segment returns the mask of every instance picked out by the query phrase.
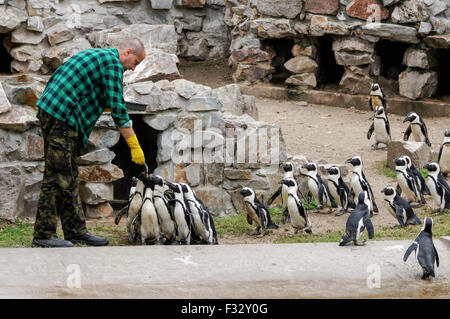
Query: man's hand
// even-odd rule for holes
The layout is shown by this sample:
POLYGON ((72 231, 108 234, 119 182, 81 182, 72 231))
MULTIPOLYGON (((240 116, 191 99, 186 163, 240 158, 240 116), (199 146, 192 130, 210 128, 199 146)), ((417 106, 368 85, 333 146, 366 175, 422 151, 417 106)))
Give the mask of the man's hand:
POLYGON ((130 137, 125 140, 130 148, 131 153, 132 161, 137 164, 142 165, 145 163, 145 157, 143 152, 140 146, 136 135, 134 135, 130 137))

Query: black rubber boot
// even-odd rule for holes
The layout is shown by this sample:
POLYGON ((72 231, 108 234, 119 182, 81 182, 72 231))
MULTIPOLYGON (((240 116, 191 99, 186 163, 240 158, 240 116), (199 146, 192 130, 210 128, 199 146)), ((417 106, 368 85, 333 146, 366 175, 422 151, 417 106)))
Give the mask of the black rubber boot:
POLYGON ((73 247, 73 244, 69 241, 54 236, 49 239, 39 239, 33 238, 32 245, 32 247, 41 247, 54 248, 73 247))
POLYGON ((78 243, 85 244, 91 246, 105 246, 109 244, 109 242, 106 238, 102 237, 98 237, 93 235, 88 232, 84 233, 86 234, 70 237, 66 237, 65 239, 73 243, 74 244, 80 244, 78 243))

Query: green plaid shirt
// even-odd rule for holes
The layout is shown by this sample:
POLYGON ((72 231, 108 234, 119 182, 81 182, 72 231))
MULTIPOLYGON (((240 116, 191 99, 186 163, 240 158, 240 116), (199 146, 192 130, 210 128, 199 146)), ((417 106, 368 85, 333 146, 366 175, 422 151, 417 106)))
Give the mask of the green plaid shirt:
POLYGON ((111 115, 117 127, 131 127, 132 123, 127 112, 123 95, 123 67, 120 61, 117 49, 103 48, 95 48, 82 51, 74 55, 56 70, 52 75, 41 97, 37 102, 36 106, 58 119, 64 122, 78 131, 83 147, 87 145, 89 136, 93 129, 97 120, 106 108, 110 108, 111 115))

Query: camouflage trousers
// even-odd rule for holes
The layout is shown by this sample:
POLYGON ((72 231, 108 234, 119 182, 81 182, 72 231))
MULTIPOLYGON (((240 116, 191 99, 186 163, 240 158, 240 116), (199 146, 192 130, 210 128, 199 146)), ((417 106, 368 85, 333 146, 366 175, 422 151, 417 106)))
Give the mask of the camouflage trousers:
POLYGON ((34 229, 34 237, 38 239, 47 239, 56 234, 56 230, 59 216, 65 237, 86 233, 86 228, 85 217, 79 193, 79 187, 80 181, 78 175, 78 168, 75 160, 79 153, 79 147, 78 132, 42 110, 39 110, 38 115, 40 122, 42 135, 44 142, 44 151, 45 169, 39 197, 37 214, 34 229))

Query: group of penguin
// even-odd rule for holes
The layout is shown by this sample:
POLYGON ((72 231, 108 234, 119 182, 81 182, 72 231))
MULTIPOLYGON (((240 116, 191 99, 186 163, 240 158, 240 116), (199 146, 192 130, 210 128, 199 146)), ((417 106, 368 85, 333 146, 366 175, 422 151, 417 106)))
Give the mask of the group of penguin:
MULTIPOLYGON (((354 156, 345 162, 352 165, 352 175, 349 188, 344 181, 338 166, 327 167, 328 175, 325 182, 320 175, 316 163, 307 163, 302 166, 307 172, 308 197, 303 196, 294 177, 294 168, 292 163, 288 162, 281 165, 284 175, 277 190, 267 202, 268 206, 280 195, 283 208, 282 223, 290 222, 295 234, 299 231, 312 234, 312 226, 303 202, 309 202, 312 196, 317 204, 317 213, 325 206, 329 207, 328 214, 332 212, 332 208, 342 207, 335 215, 340 216, 353 208, 347 220, 345 230, 339 245, 343 246, 353 241, 354 245, 365 245, 357 241, 366 228, 370 239, 374 238, 374 228, 370 218, 379 211, 375 201, 372 189, 363 171, 363 162, 360 156, 354 156)), ((445 209, 450 209, 450 188, 442 174, 441 166, 446 175, 450 170, 450 129, 447 129, 440 150, 437 163, 430 163, 424 166, 428 173, 427 182, 413 164, 409 156, 402 156, 394 160, 396 167, 398 184, 396 188, 389 185, 382 190, 388 210, 401 226, 422 224, 409 203, 417 202, 419 207, 426 203, 424 195, 431 195, 438 206, 437 213, 441 213, 445 209), (400 197, 403 192, 408 200, 400 197)), ((432 240, 432 217, 426 217, 421 231, 414 242, 407 250, 404 256, 404 262, 415 249, 416 257, 423 270, 422 280, 434 275, 434 264, 439 265, 439 257, 432 240)), ((380 143, 388 144, 391 140, 389 123, 385 110, 385 98, 378 84, 373 84, 370 96, 370 106, 375 112, 374 118, 367 134, 368 140, 375 133, 375 144, 371 146, 377 150, 380 143)), ((263 237, 267 229, 279 228, 271 219, 268 208, 258 200, 253 189, 245 186, 240 192, 244 199, 249 224, 255 223, 257 227, 251 234, 263 237)), ((404 135, 405 142, 413 134, 415 141, 425 143, 431 147, 425 123, 416 112, 409 112, 403 122, 411 122, 404 135)))
POLYGON ((171 183, 160 176, 146 173, 142 173, 137 177, 133 177, 130 189, 128 203, 119 213, 114 221, 118 225, 122 216, 126 214, 127 218, 127 235, 130 243, 140 243, 144 245, 163 244, 181 244, 185 245, 194 244, 219 244, 213 218, 210 212, 203 202, 199 199, 189 185, 184 183, 171 183))

